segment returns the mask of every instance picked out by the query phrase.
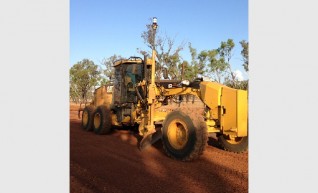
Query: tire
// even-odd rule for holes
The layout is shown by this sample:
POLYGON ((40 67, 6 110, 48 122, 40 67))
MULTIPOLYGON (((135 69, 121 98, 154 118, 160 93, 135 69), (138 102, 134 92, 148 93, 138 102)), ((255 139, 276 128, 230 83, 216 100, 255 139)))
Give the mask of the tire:
POLYGON ((81 122, 82 129, 86 130, 87 131, 92 131, 93 129, 92 125, 93 123, 93 116, 95 109, 93 106, 86 106, 83 111, 82 116, 82 124, 81 122))
POLYGON ((97 134, 107 134, 111 132, 111 113, 110 109, 104 106, 99 106, 96 110, 94 114, 94 118, 93 123, 94 132, 97 134))
POLYGON ((191 161, 197 159, 203 152, 206 146, 208 138, 207 129, 206 125, 204 121, 203 116, 198 116, 195 111, 189 109, 188 111, 179 109, 168 114, 163 124, 162 132, 163 132, 162 140, 164 151, 165 149, 166 154, 174 159, 185 161, 191 161))
POLYGON ((232 140, 229 136, 225 135, 221 135, 217 137, 220 145, 224 150, 236 153, 240 153, 245 152, 248 148, 248 137, 240 137, 232 138, 232 140))

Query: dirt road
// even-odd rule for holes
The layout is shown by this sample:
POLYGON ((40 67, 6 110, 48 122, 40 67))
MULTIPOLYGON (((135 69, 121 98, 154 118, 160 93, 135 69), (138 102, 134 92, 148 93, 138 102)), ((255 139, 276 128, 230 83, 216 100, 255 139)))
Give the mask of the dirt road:
POLYGON ((76 108, 71 106, 70 110, 70 193, 97 193, 101 192, 126 193, 169 193, 181 193, 194 192, 203 193, 207 192, 218 193, 244 193, 248 192, 248 153, 238 154, 227 152, 218 148, 216 140, 212 138, 209 139, 207 147, 203 155, 199 159, 192 162, 184 162, 173 160, 165 155, 160 141, 142 152, 137 148, 137 139, 134 133, 126 130, 117 130, 109 135, 97 135, 92 132, 83 131, 80 126, 81 122, 78 118, 76 108))

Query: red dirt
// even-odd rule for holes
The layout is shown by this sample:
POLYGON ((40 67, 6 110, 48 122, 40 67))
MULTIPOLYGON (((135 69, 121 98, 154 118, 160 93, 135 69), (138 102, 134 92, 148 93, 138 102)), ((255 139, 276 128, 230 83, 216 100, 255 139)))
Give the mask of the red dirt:
POLYGON ((115 192, 144 193, 181 192, 185 193, 189 192, 238 193, 243 193, 248 192, 248 152, 237 154, 229 152, 219 149, 216 141, 213 137, 209 139, 207 148, 200 158, 192 162, 183 162, 174 160, 166 156, 164 152, 160 140, 142 152, 138 148, 136 134, 130 131, 124 130, 115 130, 111 135, 97 135, 92 132, 88 132, 81 129, 81 121, 77 116, 77 106, 71 105, 70 110, 70 193, 84 193, 115 192))

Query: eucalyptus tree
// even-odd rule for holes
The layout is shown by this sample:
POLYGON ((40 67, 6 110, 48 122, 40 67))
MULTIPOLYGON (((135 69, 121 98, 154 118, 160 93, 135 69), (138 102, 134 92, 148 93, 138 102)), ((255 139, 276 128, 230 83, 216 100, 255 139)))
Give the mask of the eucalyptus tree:
POLYGON ((159 29, 153 31, 152 25, 152 21, 150 18, 150 23, 146 25, 146 30, 141 33, 141 37, 144 41, 144 42, 150 50, 146 51, 139 48, 136 50, 140 53, 145 56, 151 56, 151 50, 156 49, 158 62, 156 64, 156 79, 161 79, 164 69, 167 69, 168 74, 171 79, 181 79, 180 67, 183 62, 183 60, 180 54, 184 47, 184 42, 176 46, 175 39, 167 36, 167 35, 163 36, 159 34, 159 29))
POLYGON ((75 99, 76 98, 81 101, 86 103, 88 99, 92 96, 91 93, 95 86, 97 86, 101 78, 100 74, 102 73, 98 70, 98 65, 95 65, 94 62, 88 59, 82 59, 84 60, 78 62, 71 67, 70 72, 70 92, 71 98, 75 99))

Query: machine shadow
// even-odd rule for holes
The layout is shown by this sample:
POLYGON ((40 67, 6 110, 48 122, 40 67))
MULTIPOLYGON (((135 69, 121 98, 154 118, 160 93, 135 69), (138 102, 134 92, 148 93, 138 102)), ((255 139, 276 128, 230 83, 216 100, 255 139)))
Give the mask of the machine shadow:
MULTIPOLYGON (((115 132, 116 130, 121 131, 130 131, 133 137, 137 139, 137 145, 135 145, 139 148, 140 147, 140 143, 143 138, 143 137, 138 134, 138 127, 113 127, 113 131, 111 132, 115 132)), ((217 139, 217 137, 213 137, 209 136, 208 138, 207 145, 210 146, 223 150, 219 143, 217 139)), ((157 139, 154 143, 150 144, 158 150, 164 153, 162 142, 162 141, 160 138, 158 141, 157 139)))

